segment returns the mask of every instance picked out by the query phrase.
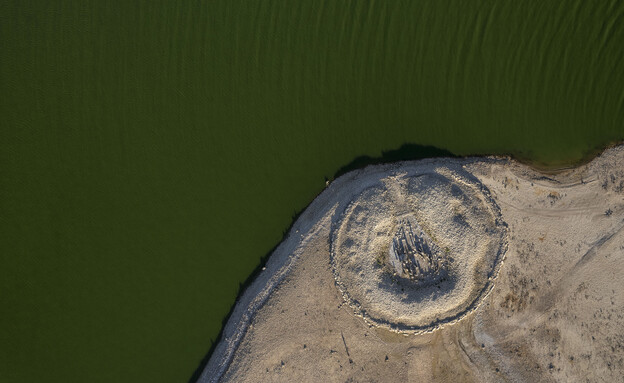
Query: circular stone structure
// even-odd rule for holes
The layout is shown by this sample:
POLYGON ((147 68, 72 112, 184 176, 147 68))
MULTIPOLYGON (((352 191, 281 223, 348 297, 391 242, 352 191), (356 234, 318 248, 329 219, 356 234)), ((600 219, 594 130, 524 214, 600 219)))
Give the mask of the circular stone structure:
POLYGON ((460 167, 424 167, 418 171, 388 176, 366 188, 355 196, 334 228, 331 238, 331 265, 338 287, 355 312, 374 324, 400 331, 430 331, 442 324, 458 320, 477 306, 490 289, 507 247, 507 226, 501 218, 500 210, 490 196, 486 187, 460 167))
POLYGON ((388 260, 392 267, 393 274, 402 278, 406 278, 422 285, 429 284, 440 281, 446 274, 446 267, 448 263, 448 257, 446 257, 435 243, 420 227, 413 216, 409 215, 398 220, 398 228, 391 242, 388 256, 388 260))

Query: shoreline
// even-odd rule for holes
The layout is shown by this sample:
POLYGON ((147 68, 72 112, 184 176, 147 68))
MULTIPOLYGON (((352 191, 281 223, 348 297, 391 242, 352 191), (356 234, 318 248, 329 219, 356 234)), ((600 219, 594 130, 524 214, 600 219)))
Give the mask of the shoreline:
POLYGON ((320 214, 312 212, 321 208, 340 186, 359 176, 369 177, 373 174, 382 173, 401 166, 406 162, 422 165, 437 162, 446 164, 459 163, 464 164, 476 161, 500 161, 512 164, 524 165, 536 173, 554 175, 585 166, 596 160, 608 151, 621 145, 621 141, 600 150, 592 151, 598 155, 585 157, 572 166, 557 168, 542 168, 534 162, 528 163, 512 155, 435 157, 412 160, 401 160, 394 162, 389 162, 382 157, 370 159, 377 162, 367 164, 363 167, 348 171, 330 180, 327 186, 299 213, 293 217, 293 221, 279 244, 264 257, 266 261, 260 264, 244 284, 230 312, 224 320, 224 325, 220 334, 194 375, 191 381, 200 382, 217 382, 226 371, 254 315, 265 303, 273 291, 287 275, 301 254, 301 249, 306 244, 300 240, 311 236, 318 223, 312 218, 320 214))
POLYGON ((366 181, 385 174, 394 168, 399 168, 408 164, 412 165, 416 163, 420 166, 425 166, 441 162, 455 164, 466 164, 479 159, 471 156, 470 158, 437 158, 376 165, 370 166, 344 174, 329 184, 297 218, 286 237, 274 251, 261 271, 237 300, 233 311, 224 329, 222 336, 213 353, 197 382, 202 383, 216 383, 226 371, 240 342, 244 335, 253 316, 262 306, 275 288, 283 280, 299 257, 306 242, 314 239, 315 230, 319 229, 322 223, 317 220, 322 217, 332 208, 328 203, 338 200, 344 207, 338 211, 334 206, 334 214, 339 216, 366 181), (358 179, 358 190, 340 188, 344 185, 358 179), (339 198, 335 195, 345 190, 339 198))

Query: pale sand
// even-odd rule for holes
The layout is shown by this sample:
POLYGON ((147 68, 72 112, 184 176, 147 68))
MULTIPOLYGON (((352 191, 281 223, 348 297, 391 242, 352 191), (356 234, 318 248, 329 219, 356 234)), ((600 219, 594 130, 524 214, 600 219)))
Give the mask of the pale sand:
POLYGON ((429 160, 368 167, 339 177, 302 213, 289 234, 268 261, 267 266, 239 300, 214 353, 199 382, 286 382, 349 381, 353 382, 500 381, 624 381, 624 147, 616 147, 583 167, 545 176, 513 161, 498 159, 429 160), (415 213, 419 223, 453 259, 450 273, 456 276, 457 283, 433 291, 431 285, 410 285, 410 280, 384 285, 393 269, 375 262, 377 249, 383 253, 396 232, 397 217, 415 213), (447 188, 432 182, 419 188, 414 181, 419 174, 455 174, 447 188), (468 179, 464 197, 450 185, 468 179), (361 193, 381 184, 377 192, 361 193), (359 203, 358 215, 349 215, 359 203))

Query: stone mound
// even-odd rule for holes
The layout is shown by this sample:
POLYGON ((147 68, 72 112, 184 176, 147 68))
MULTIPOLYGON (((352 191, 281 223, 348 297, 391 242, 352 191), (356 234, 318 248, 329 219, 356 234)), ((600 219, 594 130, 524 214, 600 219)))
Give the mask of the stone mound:
POLYGON ((507 246, 507 225, 502 221, 499 208, 489 195, 489 191, 475 178, 460 168, 446 167, 428 167, 414 174, 395 174, 382 179, 355 196, 333 229, 331 252, 332 269, 338 286, 346 300, 357 313, 373 324, 401 331, 429 331, 442 324, 456 320, 475 308, 482 297, 489 291, 507 246))

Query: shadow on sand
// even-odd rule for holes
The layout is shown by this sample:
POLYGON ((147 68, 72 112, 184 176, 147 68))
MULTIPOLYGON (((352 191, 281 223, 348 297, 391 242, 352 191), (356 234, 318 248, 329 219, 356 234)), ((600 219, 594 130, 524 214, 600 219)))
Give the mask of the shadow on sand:
POLYGON ((369 165, 389 163, 401 161, 424 159, 424 158, 447 157, 458 157, 449 151, 432 146, 413 144, 409 144, 404 144, 397 149, 387 151, 383 151, 380 157, 361 156, 357 157, 348 164, 343 166, 334 174, 333 179, 337 178, 342 175, 351 171, 363 168, 369 165))

